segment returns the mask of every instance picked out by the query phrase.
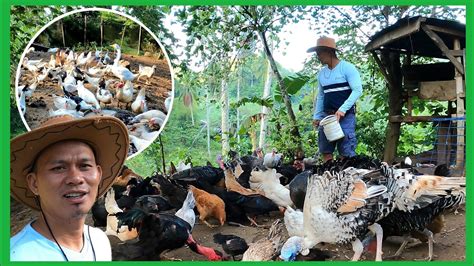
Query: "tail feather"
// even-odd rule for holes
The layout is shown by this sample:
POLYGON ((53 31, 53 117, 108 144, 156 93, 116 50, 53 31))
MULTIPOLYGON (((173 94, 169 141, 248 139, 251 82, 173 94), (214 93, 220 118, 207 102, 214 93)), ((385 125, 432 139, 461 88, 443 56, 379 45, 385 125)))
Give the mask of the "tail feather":
POLYGON ((118 220, 118 224, 117 228, 121 228, 121 226, 126 225, 127 225, 129 230, 132 230, 132 228, 138 228, 140 224, 141 224, 143 220, 148 214, 143 211, 140 209, 132 209, 125 212, 123 212, 115 214, 118 220))
POLYGON ((105 197, 105 207, 108 214, 115 214, 123 212, 119 207, 116 201, 115 200, 115 192, 113 188, 110 188, 105 197))

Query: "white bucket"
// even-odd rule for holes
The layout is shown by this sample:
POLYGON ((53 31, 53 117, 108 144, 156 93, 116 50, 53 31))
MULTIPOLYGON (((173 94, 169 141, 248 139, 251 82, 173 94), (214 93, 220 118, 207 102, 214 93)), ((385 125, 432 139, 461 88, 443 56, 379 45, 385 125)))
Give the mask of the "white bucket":
POLYGON ((322 126, 327 139, 331 142, 335 141, 344 137, 344 134, 340 125, 335 115, 329 115, 320 121, 320 125, 322 126))

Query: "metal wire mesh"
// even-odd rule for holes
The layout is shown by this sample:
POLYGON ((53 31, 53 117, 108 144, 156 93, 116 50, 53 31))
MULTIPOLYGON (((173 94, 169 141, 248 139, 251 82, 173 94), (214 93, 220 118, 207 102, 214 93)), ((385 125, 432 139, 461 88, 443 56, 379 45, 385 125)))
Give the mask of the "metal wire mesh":
POLYGON ((436 129, 436 133, 435 140, 433 144, 434 148, 431 150, 420 154, 417 160, 419 162, 428 163, 436 165, 445 164, 452 169, 455 174, 460 174, 464 173, 465 167, 466 148, 465 141, 465 117, 451 117, 449 118, 433 118, 432 121, 436 129))

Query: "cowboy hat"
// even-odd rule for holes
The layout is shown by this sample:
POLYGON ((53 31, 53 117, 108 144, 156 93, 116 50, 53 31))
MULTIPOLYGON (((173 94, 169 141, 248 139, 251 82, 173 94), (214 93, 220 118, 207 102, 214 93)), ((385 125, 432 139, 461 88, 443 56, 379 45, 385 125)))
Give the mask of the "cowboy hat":
POLYGON ((102 170, 102 178, 99 184, 98 191, 98 197, 102 196, 111 186, 114 180, 120 171, 128 153, 129 143, 128 132, 126 126, 118 119, 114 117, 96 117, 77 119, 67 115, 53 117, 48 120, 40 127, 19 136, 11 140, 10 145, 10 187, 13 198, 33 209, 40 210, 35 198, 35 196, 28 186, 26 178, 27 174, 32 171, 32 167, 41 151, 53 144, 61 141, 70 140, 77 140, 88 144, 93 150, 95 154, 97 164, 101 166, 102 170))
POLYGON ((336 45, 335 39, 325 36, 321 36, 317 41, 317 43, 315 47, 312 47, 307 50, 308 53, 317 51, 318 48, 328 48, 332 49, 337 50, 336 45))

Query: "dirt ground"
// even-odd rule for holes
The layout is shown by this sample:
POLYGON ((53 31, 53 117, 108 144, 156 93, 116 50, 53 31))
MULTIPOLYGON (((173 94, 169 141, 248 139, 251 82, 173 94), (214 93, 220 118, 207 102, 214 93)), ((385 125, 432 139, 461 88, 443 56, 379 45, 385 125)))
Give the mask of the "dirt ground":
MULTIPOLYGON (((164 103, 165 99, 168 97, 168 93, 172 91, 172 84, 170 67, 165 59, 160 59, 149 56, 141 56, 122 54, 122 59, 127 60, 130 64, 130 68, 133 73, 138 73, 139 65, 148 66, 156 65, 155 73, 150 79, 148 85, 145 77, 141 77, 139 81, 133 81, 135 90, 134 99, 138 92, 140 86, 146 88, 146 99, 149 110, 160 110, 167 114, 164 103)), ((57 81, 53 81, 47 77, 44 81, 40 82, 33 94, 31 99, 26 102, 26 109, 25 120, 31 129, 36 128, 49 117, 49 111, 53 106, 53 101, 52 94, 63 96, 63 93, 57 81)), ((33 51, 27 54, 27 57, 32 60, 43 59, 43 61, 48 62, 52 53, 40 52, 33 51)), ((33 84, 33 78, 32 73, 26 70, 22 70, 19 81, 19 85, 33 84)), ((106 106, 102 105, 102 109, 111 109, 118 108, 117 100, 113 99, 112 103, 106 106)), ((115 81, 120 80, 110 73, 105 78, 115 81)), ((90 90, 95 94, 97 89, 86 83, 85 87, 90 90)), ((130 106, 126 110, 131 111, 130 106)), ((113 95, 116 91, 111 91, 113 95)), ((125 109, 123 106, 119 109, 125 109)))
MULTIPOLYGON (((465 212, 464 205, 457 210, 457 214, 452 211, 445 213, 446 225, 440 234, 435 235, 434 254, 433 260, 438 261, 465 261, 466 247, 465 233, 466 229, 465 212)), ((199 223, 197 218, 197 223, 193 230, 193 236, 196 241, 203 245, 222 251, 222 247, 213 242, 213 235, 217 233, 230 234, 237 235, 245 239, 247 243, 251 243, 267 235, 268 229, 252 227, 239 227, 226 224, 224 226, 211 229, 204 224, 199 223)), ((11 202, 11 236, 18 232, 27 223, 36 217, 37 213, 28 209, 12 199, 11 202)), ((428 247, 426 243, 415 242, 407 247, 399 260, 404 261, 423 260, 428 254, 428 247)), ((328 260, 341 261, 350 260, 353 254, 350 244, 346 246, 324 245, 319 244, 318 248, 329 251, 331 256, 328 260)), ((166 258, 175 259, 186 261, 198 261, 205 260, 205 257, 199 255, 193 252, 187 247, 183 247, 179 249, 163 253, 166 258)), ((401 242, 401 238, 388 238, 383 244, 383 257, 393 255, 398 248, 401 242)), ((284 217, 278 211, 269 215, 258 217, 257 222, 268 226, 276 219, 284 217)), ((109 236, 113 248, 120 244, 120 240, 114 236, 109 236)), ((364 253, 361 259, 369 261, 374 260, 374 254, 364 253)), ((89 214, 86 222, 92 225, 92 220, 89 214)))

